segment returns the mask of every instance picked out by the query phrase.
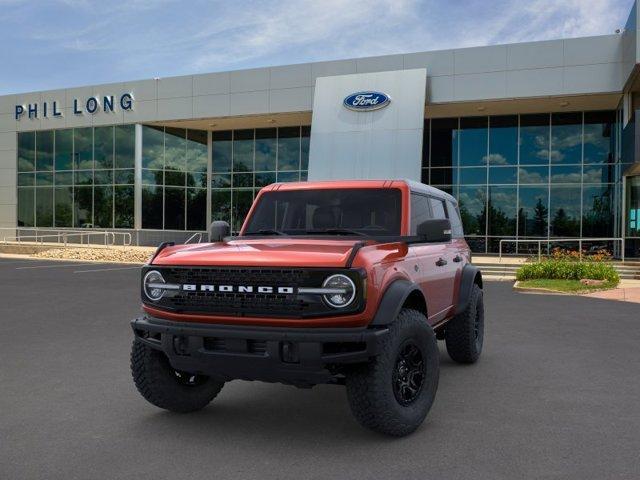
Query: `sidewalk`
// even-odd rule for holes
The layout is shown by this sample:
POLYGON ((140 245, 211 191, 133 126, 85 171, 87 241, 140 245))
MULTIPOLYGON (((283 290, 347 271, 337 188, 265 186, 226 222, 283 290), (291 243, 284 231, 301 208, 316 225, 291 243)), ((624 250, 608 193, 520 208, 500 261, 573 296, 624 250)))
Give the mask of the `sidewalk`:
POLYGON ((585 294, 582 296, 588 297, 612 300, 624 301, 636 303, 640 303, 640 280, 626 280, 621 282, 618 288, 610 290, 585 294))
POLYGON ((501 260, 497 255, 475 254, 473 256, 473 263, 482 264, 510 265, 518 265, 522 264, 526 262, 528 257, 503 256, 501 260))

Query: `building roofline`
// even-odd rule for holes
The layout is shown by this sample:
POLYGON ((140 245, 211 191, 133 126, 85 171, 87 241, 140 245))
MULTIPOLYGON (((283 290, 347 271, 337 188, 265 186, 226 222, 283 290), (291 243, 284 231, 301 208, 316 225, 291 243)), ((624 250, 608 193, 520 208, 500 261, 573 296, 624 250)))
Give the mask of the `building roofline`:
MULTIPOLYGON (((166 80, 217 74, 235 74, 248 73, 260 70, 282 69, 290 67, 299 67, 319 65, 337 62, 358 62, 373 61, 390 57, 401 57, 431 54, 435 55, 460 52, 466 52, 476 49, 485 49, 505 47, 517 47, 529 44, 533 46, 556 42, 602 39, 616 37, 622 38, 624 32, 619 33, 574 37, 558 38, 507 43, 500 43, 439 49, 392 53, 380 55, 317 60, 317 61, 244 68, 225 70, 216 70, 189 74, 164 76, 159 75, 151 78, 126 79, 100 84, 88 84, 70 85, 31 91, 17 92, 12 92, 0 95, 0 97, 39 94, 61 90, 89 88, 99 86, 115 86, 121 84, 166 80)), ((412 66, 403 66, 403 69, 416 68, 412 66)), ((615 63, 621 60, 613 60, 609 63, 615 63)))

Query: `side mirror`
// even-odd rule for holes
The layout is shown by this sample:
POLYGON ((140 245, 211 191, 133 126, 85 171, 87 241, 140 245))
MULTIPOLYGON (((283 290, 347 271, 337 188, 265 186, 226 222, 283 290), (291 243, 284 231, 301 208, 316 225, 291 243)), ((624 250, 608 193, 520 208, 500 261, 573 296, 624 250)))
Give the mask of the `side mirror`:
POLYGON ((230 235, 230 225, 225 221, 212 221, 209 232, 209 242, 220 242, 226 237, 230 235))
POLYGON ((417 230, 417 235, 429 242, 449 242, 451 239, 451 224, 449 219, 431 219, 425 221, 418 225, 417 230))

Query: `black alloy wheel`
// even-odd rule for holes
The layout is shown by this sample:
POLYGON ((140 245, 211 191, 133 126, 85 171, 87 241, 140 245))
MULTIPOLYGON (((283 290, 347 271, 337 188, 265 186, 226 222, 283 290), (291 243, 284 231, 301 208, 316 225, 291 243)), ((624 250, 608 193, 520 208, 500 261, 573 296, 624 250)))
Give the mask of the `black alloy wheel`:
POLYGON ((408 340, 402 346, 398 355, 393 373, 393 389, 395 397, 399 404, 403 406, 407 406, 413 403, 419 396, 424 383, 426 367, 420 348, 412 341, 408 340))

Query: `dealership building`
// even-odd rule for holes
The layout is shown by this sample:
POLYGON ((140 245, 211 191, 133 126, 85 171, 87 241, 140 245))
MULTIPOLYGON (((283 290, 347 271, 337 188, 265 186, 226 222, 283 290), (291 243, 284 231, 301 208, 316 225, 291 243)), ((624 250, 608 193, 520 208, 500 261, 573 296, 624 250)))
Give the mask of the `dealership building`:
POLYGON ((625 28, 611 35, 393 55, 164 78, 0 96, 0 240, 32 232, 82 230, 131 232, 134 244, 155 244, 167 240, 180 241, 205 230, 211 220, 227 220, 237 232, 259 188, 277 182, 335 179, 404 178, 422 181, 453 194, 459 201, 467 238, 475 252, 497 252, 501 239, 520 240, 503 246, 507 252, 526 252, 537 242, 565 245, 565 239, 585 239, 585 248, 608 248, 631 257, 640 255, 640 158, 635 113, 640 106, 638 11, 634 5, 625 28))

